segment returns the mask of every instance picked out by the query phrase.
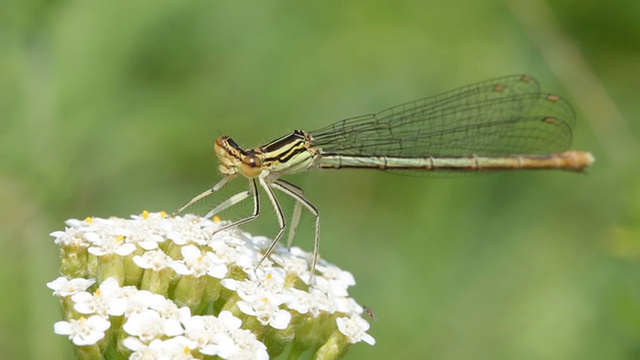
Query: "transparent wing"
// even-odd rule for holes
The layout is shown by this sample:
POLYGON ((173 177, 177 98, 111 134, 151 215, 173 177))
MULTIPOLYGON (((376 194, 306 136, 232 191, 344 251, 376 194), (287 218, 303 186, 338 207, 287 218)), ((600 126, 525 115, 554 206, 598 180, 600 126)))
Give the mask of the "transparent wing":
POLYGON ((575 113, 569 103, 555 95, 541 93, 538 83, 529 75, 515 75, 490 80, 461 88, 438 95, 407 103, 387 109, 375 114, 346 119, 321 129, 311 132, 313 146, 321 149, 326 154, 363 155, 377 155, 419 157, 444 155, 453 156, 475 155, 494 156, 523 154, 532 155, 564 151, 570 146, 575 118, 575 113))

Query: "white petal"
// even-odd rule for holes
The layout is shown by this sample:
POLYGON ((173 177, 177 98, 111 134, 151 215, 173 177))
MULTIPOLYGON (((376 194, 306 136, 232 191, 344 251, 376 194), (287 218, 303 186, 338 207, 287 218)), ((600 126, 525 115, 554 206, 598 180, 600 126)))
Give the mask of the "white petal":
POLYGON ((273 328, 282 330, 287 328, 288 325, 291 319, 291 315, 288 311, 284 310, 279 310, 274 313, 274 314, 269 322, 269 323, 273 328))
POLYGON ((179 321, 175 319, 168 319, 164 321, 163 326, 163 333, 168 336, 175 336, 183 334, 184 331, 179 321))
POLYGON ((182 275, 191 275, 193 272, 181 261, 174 261, 169 264, 169 267, 173 269, 177 274, 182 275))
POLYGON ((136 250, 136 246, 134 244, 130 243, 125 243, 115 249, 114 252, 118 255, 123 256, 127 256, 134 252, 136 250))
POLYGON ((219 279, 223 279, 227 273, 228 270, 226 265, 224 264, 215 264, 211 266, 210 266, 208 270, 207 274, 215 278, 219 279))
POLYGON ((364 333, 361 340, 370 345, 375 345, 375 340, 371 335, 364 333))
POLYGON ((254 316, 257 314, 256 313, 251 304, 246 301, 240 300, 242 301, 238 301, 236 304, 240 310, 242 312, 248 315, 254 316))
POLYGON ((184 246, 180 249, 182 254, 185 259, 190 259, 197 258, 203 255, 199 248, 193 245, 186 245, 188 246, 184 246))
POLYGON ((143 269, 147 269, 151 268, 151 264, 150 263, 146 258, 142 256, 137 255, 133 257, 133 262, 139 267, 143 269))
POLYGON ((87 320, 87 326, 88 326, 96 330, 104 332, 105 331, 110 328, 111 323, 107 320, 100 316, 94 315, 95 316, 90 316, 87 320))
POLYGON ((138 338, 129 336, 131 337, 129 337, 125 338, 122 342, 123 345, 127 348, 133 351, 137 351, 145 347, 146 345, 139 340, 138 338))
POLYGON ((238 318, 233 315, 230 311, 226 310, 222 311, 221 311, 217 318, 223 323, 228 330, 232 330, 239 329, 242 324, 242 321, 238 318))
POLYGON ((61 335, 70 335, 71 333, 71 326, 69 322, 65 321, 59 321, 54 324, 54 333, 61 335))

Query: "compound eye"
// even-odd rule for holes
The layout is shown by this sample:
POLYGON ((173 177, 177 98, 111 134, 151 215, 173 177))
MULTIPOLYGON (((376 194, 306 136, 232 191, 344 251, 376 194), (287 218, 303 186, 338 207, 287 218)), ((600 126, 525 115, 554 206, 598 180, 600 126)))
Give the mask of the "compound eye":
POLYGON ((242 162, 242 166, 241 171, 244 176, 251 178, 257 177, 262 170, 262 159, 255 154, 249 153, 243 157, 242 162))
POLYGON ((229 145, 228 144, 227 140, 229 139, 228 136, 221 136, 217 138, 217 139, 214 146, 214 151, 217 157, 221 158, 226 154, 227 150, 226 150, 229 145))

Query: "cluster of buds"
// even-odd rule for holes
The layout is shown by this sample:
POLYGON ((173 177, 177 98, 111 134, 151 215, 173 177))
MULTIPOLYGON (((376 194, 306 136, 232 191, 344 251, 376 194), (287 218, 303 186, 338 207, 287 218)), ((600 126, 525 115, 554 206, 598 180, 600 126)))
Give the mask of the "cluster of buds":
POLYGON ((64 319, 54 325, 54 332, 70 337, 78 359, 114 358, 147 359, 197 359, 217 357, 223 359, 265 359, 285 353, 288 359, 311 353, 315 358, 336 359, 343 357, 352 344, 363 341, 372 345, 376 341, 366 332, 370 325, 362 318, 363 308, 348 296, 347 288, 355 284, 352 274, 320 259, 311 284, 310 264, 312 255, 296 247, 286 248, 277 245, 272 254, 257 267, 271 241, 264 237, 253 237, 237 229, 218 231, 226 223, 191 215, 170 217, 163 213, 145 212, 130 219, 112 218, 88 218, 84 220, 68 220, 66 230, 51 233, 60 249, 61 276, 47 285, 60 300, 64 319))

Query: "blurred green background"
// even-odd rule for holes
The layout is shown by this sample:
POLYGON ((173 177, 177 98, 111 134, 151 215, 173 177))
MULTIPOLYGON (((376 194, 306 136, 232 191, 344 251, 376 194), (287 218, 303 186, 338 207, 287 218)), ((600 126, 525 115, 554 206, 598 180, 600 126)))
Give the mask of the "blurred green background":
MULTIPOLYGON (((303 188, 322 213, 321 248, 323 257, 352 272, 358 281, 351 294, 374 311, 378 319, 369 331, 378 341, 374 347, 358 343, 349 353, 351 359, 631 359, 640 357, 640 121, 640 2, 574 1, 378 1, 356 2, 240 1, 236 2, 163 0, 159 1, 4 1, 0 6, 0 192, 1 238, 0 359, 52 359, 72 356, 68 339, 53 334, 52 325, 59 317, 58 304, 44 284, 57 277, 58 255, 49 232, 63 229, 65 218, 128 216, 146 209, 171 211, 220 179, 212 147, 216 137, 226 133, 246 147, 258 146, 294 129, 313 130, 346 117, 363 114, 493 77, 517 73, 533 73, 547 91, 562 94, 574 104, 578 117, 573 149, 592 151, 598 160, 586 175, 558 172, 515 173, 440 179, 351 171, 305 173, 287 178, 303 188)), ((266 207, 263 216, 245 230, 273 237, 277 229, 273 211, 266 207)), ((312 250, 312 220, 307 214, 295 243, 308 251, 312 250)), ((250 209, 242 206, 229 211, 228 218, 236 218, 250 209)), ((289 212, 293 204, 283 199, 289 212)))

